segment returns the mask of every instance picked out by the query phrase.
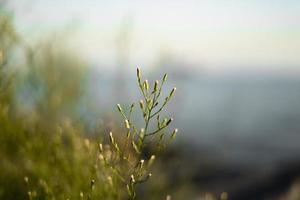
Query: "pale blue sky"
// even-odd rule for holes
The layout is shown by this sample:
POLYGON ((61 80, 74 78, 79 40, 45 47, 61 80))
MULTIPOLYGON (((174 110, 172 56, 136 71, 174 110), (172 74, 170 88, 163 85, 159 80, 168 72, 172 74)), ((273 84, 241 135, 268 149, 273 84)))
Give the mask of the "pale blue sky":
POLYGON ((162 51, 186 61, 197 64, 205 63, 209 67, 216 66, 221 69, 236 65, 253 66, 263 65, 271 68, 289 66, 300 67, 300 1, 292 0, 238 0, 192 0, 178 1, 174 0, 166 1, 145 1, 139 0, 125 1, 67 0, 63 1, 55 0, 24 0, 10 3, 16 12, 15 19, 19 30, 29 38, 39 37, 48 31, 67 29, 66 27, 73 27, 75 31, 69 37, 77 43, 73 48, 78 48, 86 58, 95 62, 102 62, 114 65, 116 54, 116 46, 115 41, 125 20, 130 23, 130 64, 140 63, 150 65, 156 61, 162 51))

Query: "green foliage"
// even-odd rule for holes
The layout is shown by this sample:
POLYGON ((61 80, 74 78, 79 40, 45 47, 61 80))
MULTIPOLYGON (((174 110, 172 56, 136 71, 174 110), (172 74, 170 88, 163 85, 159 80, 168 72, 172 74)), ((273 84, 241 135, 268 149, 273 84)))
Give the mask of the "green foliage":
MULTIPOLYGON (((6 55, 10 55, 11 52, 13 48, 16 44, 20 42, 20 38, 16 32, 12 23, 11 22, 11 18, 7 15, 0 9, 0 46, 2 53, 1 57, 4 58, 3 55, 5 51, 6 55)), ((4 61, 5 64, 6 62, 6 60, 2 60, 4 61)))
MULTIPOLYGON (((176 89, 175 87, 164 100, 161 105, 159 101, 162 92, 163 86, 168 76, 165 74, 160 85, 158 81, 155 81, 152 91, 150 90, 148 80, 142 81, 140 69, 138 67, 137 72, 138 85, 143 96, 143 100, 139 101, 140 108, 144 122, 144 127, 139 129, 133 122, 131 118, 135 105, 134 103, 130 105, 129 113, 125 114, 124 110, 119 103, 117 106, 118 110, 123 118, 126 131, 126 138, 122 148, 121 149, 110 132, 110 141, 115 153, 115 158, 110 165, 117 173, 120 180, 126 184, 128 194, 130 198, 128 199, 136 199, 136 186, 146 181, 151 177, 150 168, 155 159, 155 155, 153 155, 146 157, 143 153, 147 146, 148 139, 152 144, 156 143, 156 149, 163 147, 163 139, 166 133, 162 131, 169 126, 173 119, 171 118, 166 118, 160 121, 160 114, 163 109, 172 98, 176 89), (149 128, 152 122, 157 126, 152 130, 149 128), (157 122, 153 122, 153 118, 157 122), (124 165, 126 168, 124 171, 124 165)), ((174 138, 177 132, 176 128, 171 135, 170 139, 174 138)))
POLYGON ((159 151, 176 136, 177 129, 168 133, 168 126, 172 123, 172 118, 161 119, 161 113, 173 96, 176 89, 172 90, 169 95, 160 102, 164 85, 167 78, 165 74, 161 82, 155 81, 151 89, 147 80, 142 80, 140 69, 137 70, 138 85, 143 98, 138 104, 131 104, 127 112, 121 105, 116 105, 124 121, 124 127, 114 133, 110 132, 107 138, 102 136, 107 134, 100 130, 96 130, 100 133, 94 138, 88 138, 83 124, 74 122, 66 115, 61 116, 61 112, 74 103, 80 95, 80 83, 75 81, 82 78, 81 63, 76 60, 75 69, 71 67, 75 60, 61 52, 55 52, 46 44, 37 54, 27 47, 26 54, 27 80, 18 80, 21 76, 9 73, 5 70, 9 63, 14 45, 18 45, 20 41, 11 24, 9 18, 1 18, 0 24, 2 28, 0 34, 0 150, 0 199, 44 199, 55 200, 78 199, 103 199, 107 200, 126 199, 138 199, 137 193, 139 186, 151 177, 152 166, 159 151), (33 88, 43 84, 44 89, 32 112, 19 114, 18 108, 15 104, 17 91, 22 90, 21 83, 26 84, 30 83, 33 88), (144 125, 140 128, 131 118, 137 107, 141 110, 144 125), (66 79, 65 74, 74 78, 66 79), (34 116, 36 120, 29 120, 34 116))
MULTIPOLYGON (((32 48, 27 47, 25 51, 26 59, 26 68, 19 74, 19 78, 17 86, 17 93, 27 92, 27 93, 32 94, 30 100, 25 98, 25 102, 32 104, 30 111, 35 114, 35 120, 46 121, 45 126, 52 126, 51 122, 55 123, 66 117, 70 117, 74 115, 74 111, 83 93, 84 80, 86 76, 86 70, 85 63, 81 60, 79 56, 63 47, 62 48, 61 41, 54 40, 50 40, 37 45, 39 50, 36 51, 32 48)), ((17 101, 18 110, 21 111, 24 106, 24 99, 20 98, 17 101)))
MULTIPOLYGON (((27 193, 29 199, 78 199, 80 196, 83 199, 124 199, 128 195, 130 199, 136 199, 136 186, 148 180, 151 176, 150 170, 156 156, 144 157, 143 152, 146 147, 148 138, 153 143, 156 136, 157 147, 161 146, 164 133, 161 132, 170 124, 172 120, 168 119, 160 121, 157 116, 157 128, 151 131, 148 128, 152 118, 159 115, 160 108, 151 115, 152 110, 158 105, 159 90, 150 93, 146 86, 141 88, 145 95, 145 104, 142 109, 145 123, 145 127, 138 130, 131 120, 131 114, 134 109, 134 104, 131 105, 129 114, 127 116, 119 104, 118 107, 119 111, 124 118, 126 134, 117 140, 110 131, 109 135, 110 145, 106 144, 98 143, 94 140, 85 139, 80 127, 76 127, 69 121, 65 121, 57 125, 55 132, 49 132, 37 126, 34 130, 25 126, 21 123, 16 126, 16 123, 8 116, 1 115, 1 155, 4 159, 1 162, 1 176, 2 184, 8 184, 1 187, 2 197, 6 199, 24 199, 25 195, 14 196, 14 191, 20 191, 24 194, 27 193)), ((165 102, 160 106, 165 107, 165 102)), ((173 133, 170 137, 175 137, 173 133)), ((171 94, 167 100, 170 100, 171 94)))

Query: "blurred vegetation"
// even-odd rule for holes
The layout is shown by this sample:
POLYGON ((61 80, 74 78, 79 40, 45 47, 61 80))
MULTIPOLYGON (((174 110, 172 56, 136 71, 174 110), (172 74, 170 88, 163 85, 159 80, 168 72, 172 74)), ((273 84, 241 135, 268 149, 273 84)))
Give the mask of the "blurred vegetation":
POLYGON ((138 83, 144 99, 138 103, 145 125, 142 129, 138 128, 130 118, 136 106, 132 104, 129 109, 118 104, 118 110, 123 118, 124 126, 115 126, 116 133, 105 137, 104 127, 96 130, 97 134, 92 139, 88 137, 84 124, 74 120, 74 112, 82 95, 86 71, 85 64, 78 55, 64 48, 62 41, 50 40, 42 42, 35 46, 30 46, 16 33, 10 17, 1 12, 0 19, 0 157, 0 199, 108 199, 136 199, 137 196, 145 194, 147 190, 137 186, 147 181, 151 175, 151 166, 155 158, 150 149, 157 149, 152 152, 157 154, 171 139, 175 138, 177 130, 168 135, 168 126, 172 121, 171 117, 160 119, 160 113, 174 95, 175 89, 160 103, 159 97, 167 77, 166 74, 160 84, 157 80, 152 87, 148 82, 141 79, 141 73, 138 69, 138 83), (15 58, 20 58, 19 62, 14 62, 15 58))
POLYGON ((67 55, 56 49, 62 49, 49 42, 42 45, 38 51, 34 51, 25 46, 15 31, 10 18, 2 14, 0 20, 1 78, 0 121, 1 125, 0 148, 1 159, 0 174, 0 199, 28 199, 28 191, 39 197, 47 196, 43 193, 49 193, 49 199, 54 195, 59 199, 66 199, 65 195, 78 196, 78 191, 86 191, 88 177, 92 177, 94 160, 90 159, 87 155, 95 153, 92 147, 86 148, 82 135, 83 130, 81 125, 74 126, 71 121, 71 110, 80 96, 81 80, 83 76, 83 64, 73 55, 67 55), (26 58, 22 70, 14 71, 11 60, 17 48, 21 48, 26 58), (29 104, 33 105, 23 113, 22 108, 29 104), (28 92, 24 99, 19 97, 21 92, 28 92), (24 183, 24 177, 28 177, 28 183, 24 183))
POLYGON ((39 45, 37 52, 29 48, 26 48, 27 67, 24 71, 24 73, 20 75, 18 84, 19 96, 18 103, 22 105, 20 111, 24 105, 24 101, 26 102, 30 111, 34 113, 37 120, 41 120, 40 124, 47 119, 46 124, 50 125, 59 121, 65 117, 71 117, 75 115, 74 110, 80 100, 84 86, 84 81, 86 74, 85 64, 79 57, 79 56, 65 49, 61 46, 62 42, 60 41, 50 40, 45 43, 39 45))

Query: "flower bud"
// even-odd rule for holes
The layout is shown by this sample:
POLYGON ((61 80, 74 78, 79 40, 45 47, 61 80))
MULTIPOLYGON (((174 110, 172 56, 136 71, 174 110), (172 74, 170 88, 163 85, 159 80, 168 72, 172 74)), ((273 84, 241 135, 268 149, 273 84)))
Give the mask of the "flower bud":
POLYGON ((148 80, 145 80, 144 83, 144 88, 147 92, 149 88, 148 80))
POLYGON ((135 104, 133 103, 132 103, 130 108, 130 112, 132 112, 135 104))
POLYGON ((138 155, 139 154, 141 153, 138 147, 134 141, 131 141, 132 146, 138 155))
POLYGON ((111 131, 109 134, 110 141, 113 145, 114 143, 114 139, 111 131))
POLYGON ((135 179, 133 173, 130 177, 130 182, 131 184, 135 183, 135 179))
POLYGON ((164 83, 167 79, 167 75, 166 73, 163 77, 163 81, 164 83))
POLYGON ((148 102, 148 106, 150 110, 153 105, 153 100, 151 98, 148 102))
POLYGON ((121 112, 123 111, 120 104, 117 104, 118 111, 121 112))
POLYGON ((141 73, 139 68, 137 68, 137 75, 139 82, 141 78, 141 73))
POLYGON ((158 89, 158 86, 159 82, 160 81, 156 80, 154 86, 154 91, 155 93, 158 89))
POLYGON ((126 118, 125 123, 125 127, 128 129, 130 129, 130 125, 128 120, 126 118))
POLYGON ((167 121, 166 126, 167 126, 174 120, 171 118, 167 121))
POLYGON ((175 129, 172 134, 171 137, 171 139, 175 139, 178 131, 178 129, 175 129))
POLYGON ((176 87, 174 87, 171 92, 169 96, 169 98, 173 97, 176 90, 176 87))
POLYGON ((142 169, 144 164, 144 160, 140 160, 139 165, 140 165, 140 169, 142 169))
POLYGON ((139 104, 140 102, 140 107, 143 111, 144 108, 144 105, 143 100, 140 100, 139 104))

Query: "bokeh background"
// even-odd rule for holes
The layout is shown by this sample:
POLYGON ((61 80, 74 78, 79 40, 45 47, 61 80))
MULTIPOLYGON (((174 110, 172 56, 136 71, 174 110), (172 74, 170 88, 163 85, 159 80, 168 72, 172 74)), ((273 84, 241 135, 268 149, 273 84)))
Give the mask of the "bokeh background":
POLYGON ((9 17, 17 33, 22 39, 22 47, 29 56, 33 48, 38 58, 35 66, 30 70, 23 68, 24 52, 19 46, 11 54, 11 59, 17 71, 24 71, 24 75, 19 77, 14 104, 21 116, 30 116, 30 120, 35 120, 42 116, 47 119, 47 124, 68 115, 92 129, 115 118, 115 104, 120 103, 129 104, 140 96, 136 87, 135 69, 138 65, 150 82, 160 78, 165 73, 169 74, 168 88, 176 86, 178 91, 167 112, 174 117, 176 126, 180 130, 175 144, 170 147, 164 156, 168 170, 169 187, 166 191, 171 192, 176 199, 209 199, 221 195, 224 200, 227 192, 229 199, 288 199, 295 200, 300 199, 300 27, 300 2, 296 0, 251 0, 224 1, 218 0, 154 1, 104 1, 100 0, 74 1, 13 0, 5 1, 1 0, 0 4, 2 13, 9 17), (57 64, 57 68, 37 67, 49 65, 49 62, 57 64))

